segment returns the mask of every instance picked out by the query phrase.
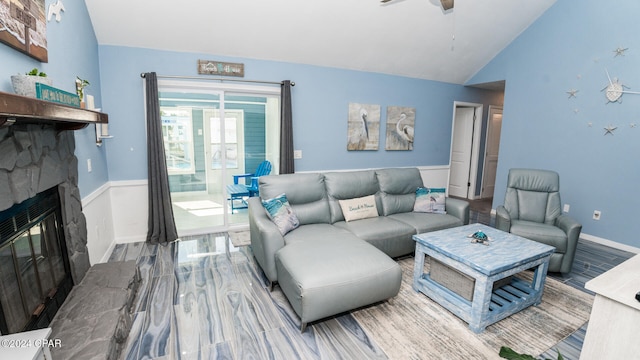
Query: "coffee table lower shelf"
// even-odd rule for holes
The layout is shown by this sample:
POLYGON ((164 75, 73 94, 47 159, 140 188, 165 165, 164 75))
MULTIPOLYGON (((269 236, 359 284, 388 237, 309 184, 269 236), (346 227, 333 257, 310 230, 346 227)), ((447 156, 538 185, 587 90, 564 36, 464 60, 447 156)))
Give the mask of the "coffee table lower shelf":
MULTIPOLYGON (((423 274, 418 280, 414 280, 414 290, 424 294, 469 324, 470 329, 477 333, 482 332, 486 327, 526 308, 540 303, 542 293, 540 289, 536 290, 533 284, 515 276, 511 277, 511 281, 498 287, 492 289, 488 304, 478 304, 474 310, 473 301, 468 300, 434 280, 427 274, 423 274)), ((476 287, 475 291, 482 291, 481 288, 476 287)))
MULTIPOLYGON (((503 312, 508 310, 512 307, 517 306, 535 294, 535 291, 528 282, 516 277, 512 277, 510 283, 501 286, 493 289, 489 306, 489 311, 503 312)), ((432 284, 435 286, 440 287, 440 290, 450 292, 460 299, 458 300, 467 301, 471 307, 471 301, 450 290, 445 286, 431 279, 428 274, 424 274, 421 280, 432 284)))

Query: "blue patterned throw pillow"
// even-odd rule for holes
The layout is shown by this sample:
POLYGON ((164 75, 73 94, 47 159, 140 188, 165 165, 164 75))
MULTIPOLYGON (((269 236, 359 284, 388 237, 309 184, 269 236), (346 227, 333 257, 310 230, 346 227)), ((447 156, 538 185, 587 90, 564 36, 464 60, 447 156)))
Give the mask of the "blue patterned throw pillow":
POLYGON ((263 200, 262 203, 272 221, 273 221, 283 236, 300 225, 297 217, 293 212, 285 194, 284 193, 271 199, 263 200))
POLYGON ((442 214, 446 214, 445 207, 445 200, 446 188, 425 188, 421 187, 416 190, 416 199, 414 205, 414 212, 421 212, 442 214))

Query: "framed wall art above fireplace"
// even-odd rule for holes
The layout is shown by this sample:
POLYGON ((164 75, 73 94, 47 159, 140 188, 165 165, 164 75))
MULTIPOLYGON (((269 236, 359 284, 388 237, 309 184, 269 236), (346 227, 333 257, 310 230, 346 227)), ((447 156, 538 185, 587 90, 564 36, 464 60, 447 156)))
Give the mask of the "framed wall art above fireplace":
POLYGON ((8 2, 4 1, 0 1, 0 42, 20 51, 42 62, 48 62, 48 56, 46 30, 45 0, 9 0, 8 2))

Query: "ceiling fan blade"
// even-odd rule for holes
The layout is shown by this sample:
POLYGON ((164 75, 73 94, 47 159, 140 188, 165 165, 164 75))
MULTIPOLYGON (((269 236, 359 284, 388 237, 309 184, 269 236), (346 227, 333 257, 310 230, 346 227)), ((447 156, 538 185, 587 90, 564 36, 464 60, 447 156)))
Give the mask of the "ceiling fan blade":
POLYGON ((381 3, 387 3, 393 0, 381 0, 381 3))

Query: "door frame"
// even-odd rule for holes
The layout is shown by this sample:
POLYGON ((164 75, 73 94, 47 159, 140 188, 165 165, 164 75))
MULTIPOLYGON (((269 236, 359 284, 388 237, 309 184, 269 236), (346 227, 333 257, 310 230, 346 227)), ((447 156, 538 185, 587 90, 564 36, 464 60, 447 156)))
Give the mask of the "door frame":
POLYGON ((455 126, 456 112, 458 107, 473 107, 475 111, 471 152, 469 155, 471 158, 469 176, 469 181, 470 185, 467 190, 467 199, 473 200, 477 198, 475 191, 477 183, 479 157, 481 133, 483 116, 483 111, 484 105, 479 103, 464 102, 458 101, 454 101, 453 106, 453 113, 451 125, 450 153, 447 180, 447 187, 450 181, 451 171, 451 161, 453 150, 453 143, 455 126))
MULTIPOLYGON (((229 95, 252 96, 256 95, 270 97, 279 98, 281 93, 281 87, 261 85, 233 84, 218 82, 214 79, 208 80, 204 79, 201 81, 176 78, 178 79, 162 79, 158 80, 158 85, 159 89, 171 89, 183 91, 184 90, 194 93, 221 93, 220 105, 219 109, 222 129, 222 143, 225 143, 224 134, 225 96, 229 95)), ((204 228, 190 229, 179 233, 180 236, 197 235, 202 234, 244 229, 248 229, 248 222, 244 223, 235 223, 231 222, 231 215, 225 202, 224 208, 223 221, 223 225, 216 225, 204 228)), ((221 173, 221 182, 222 192, 225 193, 226 186, 230 181, 225 157, 223 157, 221 173)))
MULTIPOLYGON (((485 178, 487 174, 487 151, 489 140, 489 136, 492 125, 492 116, 498 112, 503 115, 503 105, 489 105, 487 117, 487 123, 485 137, 485 151, 483 163, 483 170, 481 187, 480 198, 483 199, 485 198, 484 192, 485 190, 484 188, 485 178)), ((495 179, 494 181, 494 195, 491 197, 495 196, 495 179)), ((498 139, 498 147, 500 143, 500 139, 498 139)), ((504 116, 501 121, 501 128, 502 126, 502 120, 504 120, 504 116)), ((493 177, 495 178, 495 173, 493 177)), ((499 158, 499 151, 498 156, 499 158)), ((497 173, 497 167, 496 170, 497 173)))

